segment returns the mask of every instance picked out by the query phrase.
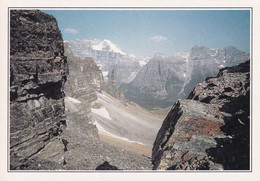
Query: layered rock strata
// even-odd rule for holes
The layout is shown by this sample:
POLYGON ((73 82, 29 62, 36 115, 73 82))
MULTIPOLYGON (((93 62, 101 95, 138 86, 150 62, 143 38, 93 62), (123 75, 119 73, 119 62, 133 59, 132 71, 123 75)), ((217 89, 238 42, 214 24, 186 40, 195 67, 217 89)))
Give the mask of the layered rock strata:
MULTIPOLYGON (((36 156, 46 145, 59 136, 62 131, 62 125, 66 124, 65 116, 64 93, 64 85, 68 71, 67 61, 64 55, 63 42, 62 36, 54 17, 43 13, 37 10, 11 10, 10 13, 10 169, 37 169, 39 164, 45 162, 58 168, 59 164, 46 161, 38 162, 36 156), (35 167, 32 168, 33 163, 35 163, 35 167)), ((64 148, 61 143, 61 150, 64 148)))
POLYGON ((202 169, 233 170, 246 170, 250 169, 250 78, 250 60, 237 66, 221 69, 217 77, 212 78, 208 78, 203 82, 197 85, 186 100, 178 100, 169 113, 163 123, 159 131, 153 147, 152 160, 154 165, 153 169, 172 170, 198 170, 202 169))
MULTIPOLYGON (((100 108, 101 104, 97 99, 96 92, 102 93, 105 89, 107 92, 109 85, 104 87, 104 81, 102 73, 92 58, 88 58, 82 59, 73 55, 68 48, 67 42, 65 45, 65 53, 67 56, 70 74, 69 75, 65 86, 66 98, 65 98, 67 125, 62 134, 61 138, 66 144, 66 148, 63 159, 64 163, 61 169, 70 170, 87 170, 104 169, 108 170, 113 168, 132 170, 147 170, 152 168, 152 166, 149 158, 125 150, 111 145, 108 143, 103 142, 99 139, 98 130, 94 124, 94 120, 92 116, 91 108, 100 108)), ((115 96, 118 91, 114 82, 111 93, 115 96)), ((61 159, 59 154, 52 159, 57 160, 61 159)))
POLYGON ((104 79, 102 73, 92 58, 88 58, 82 59, 73 55, 73 53, 69 50, 67 42, 64 43, 65 54, 67 57, 69 68, 70 75, 68 76, 66 86, 65 84, 66 100, 66 114, 69 119, 81 121, 83 125, 87 126, 87 125, 91 124, 91 109, 92 105, 97 99, 95 91, 100 91, 104 86, 104 79), (73 106, 73 99, 79 100, 82 104, 77 104, 77 107, 73 106))
POLYGON ((97 65, 93 58, 87 57, 83 59, 80 58, 73 55, 73 53, 69 50, 68 43, 66 42, 64 43, 65 55, 67 56, 68 64, 69 64, 70 76, 68 76, 68 80, 66 84, 65 90, 68 96, 69 95, 73 95, 75 94, 75 90, 83 89, 87 86, 91 86, 94 89, 100 92, 101 90, 104 86, 104 78, 102 72, 97 65))

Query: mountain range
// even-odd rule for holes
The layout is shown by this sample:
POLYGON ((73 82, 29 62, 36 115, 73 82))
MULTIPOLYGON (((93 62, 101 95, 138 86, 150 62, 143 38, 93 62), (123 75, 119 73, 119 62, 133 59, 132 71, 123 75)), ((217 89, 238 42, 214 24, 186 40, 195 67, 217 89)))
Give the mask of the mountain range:
POLYGON ((123 91, 126 98, 147 108, 162 107, 166 107, 172 105, 177 99, 186 97, 197 83, 204 81, 208 77, 216 76, 219 70, 224 67, 236 65, 249 59, 249 53, 244 52, 239 50, 233 46, 226 47, 224 48, 214 49, 203 46, 196 45, 191 49, 187 51, 174 54, 173 56, 167 57, 157 53, 147 64, 143 66, 131 83, 127 84, 122 84, 120 88, 123 91))
POLYGON ((138 104, 146 108, 165 107, 172 105, 178 98, 185 98, 196 84, 205 80, 206 77, 216 76, 218 71, 224 67, 236 65, 249 59, 249 53, 238 50, 235 46, 230 46, 223 48, 209 48, 205 46, 200 46, 196 45, 189 50, 182 52, 176 53, 171 56, 164 56, 163 54, 157 53, 152 58, 140 59, 136 58, 133 54, 127 54, 115 44, 108 40, 88 39, 83 40, 75 39, 77 40, 68 41, 69 50, 76 56, 83 58, 88 57, 92 57, 96 62, 103 74, 105 81, 109 80, 114 69, 116 84, 122 92, 123 91, 125 98, 138 104))
MULTIPOLYGON (((38 10, 21 10, 11 9, 10 14, 10 70, 9 104, 8 134, 9 158, 6 165, 9 172, 16 170, 28 170, 32 171, 41 170, 71 171, 76 170, 147 170, 154 169, 159 170, 245 170, 250 171, 252 166, 251 123, 252 119, 250 99, 251 87, 250 60, 233 67, 221 67, 235 64, 248 58, 250 54, 237 50, 234 46, 221 49, 212 49, 202 46, 195 46, 191 50, 166 57, 157 53, 147 64, 142 66, 132 82, 124 85, 127 91, 130 86, 136 89, 130 89, 134 94, 143 96, 144 103, 151 106, 153 99, 163 101, 154 105, 175 99, 181 95, 187 95, 188 86, 194 84, 199 80, 220 70, 216 77, 207 77, 205 81, 197 84, 187 98, 176 102, 166 116, 167 109, 148 111, 130 101, 126 101, 116 87, 115 74, 116 69, 112 69, 110 85, 106 85, 102 72, 93 58, 89 57, 82 59, 73 55, 68 48, 69 44, 63 44, 63 38, 55 18, 38 10)), ((116 51, 108 42, 93 44, 94 50, 107 54, 116 51)))

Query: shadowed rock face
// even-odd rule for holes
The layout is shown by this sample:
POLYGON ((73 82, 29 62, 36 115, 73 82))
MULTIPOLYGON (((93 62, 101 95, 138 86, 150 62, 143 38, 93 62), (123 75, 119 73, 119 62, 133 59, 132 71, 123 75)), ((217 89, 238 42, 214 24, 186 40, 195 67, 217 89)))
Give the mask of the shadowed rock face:
MULTIPOLYGON (((52 140, 54 140, 62 131, 62 125, 65 124, 64 85, 68 71, 67 61, 64 55, 63 41, 61 33, 57 25, 55 18, 36 10, 11 10, 10 13, 10 169, 38 169, 40 162, 35 156, 38 153, 52 140)), ((49 161, 43 159, 41 163, 49 164, 50 168, 58 168, 59 164, 49 161)), ((61 144, 61 150, 63 149, 61 144)))
POLYGON ((192 170, 205 169, 245 170, 249 170, 250 156, 249 150, 250 136, 250 122, 249 115, 250 109, 250 60, 237 66, 221 69, 217 77, 207 79, 202 83, 198 84, 190 94, 186 100, 178 100, 173 107, 164 121, 155 141, 153 149, 152 158, 154 169, 192 170))

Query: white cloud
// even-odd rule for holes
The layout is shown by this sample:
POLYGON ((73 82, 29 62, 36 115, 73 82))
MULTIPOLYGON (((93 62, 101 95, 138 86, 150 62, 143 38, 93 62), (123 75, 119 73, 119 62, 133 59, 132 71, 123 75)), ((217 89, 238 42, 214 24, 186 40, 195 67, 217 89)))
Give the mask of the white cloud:
POLYGON ((157 42, 165 41, 169 39, 168 38, 164 36, 159 35, 155 35, 157 36, 150 37, 151 40, 157 42))
POLYGON ((75 29, 69 28, 67 28, 63 30, 65 31, 63 32, 73 34, 77 34, 79 32, 75 29))

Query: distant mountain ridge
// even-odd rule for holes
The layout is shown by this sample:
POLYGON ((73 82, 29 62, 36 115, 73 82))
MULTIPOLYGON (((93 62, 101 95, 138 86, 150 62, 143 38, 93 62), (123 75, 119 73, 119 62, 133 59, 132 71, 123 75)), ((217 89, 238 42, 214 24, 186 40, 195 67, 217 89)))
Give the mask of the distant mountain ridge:
POLYGON ((207 77, 216 76, 219 69, 229 66, 234 66, 249 59, 249 53, 243 52, 232 46, 216 49, 196 45, 191 49, 187 51, 174 54, 173 56, 167 57, 157 54, 145 65, 141 69, 131 83, 127 84, 122 84, 120 88, 122 89, 126 98, 143 106, 149 108, 158 106, 161 107, 166 107, 170 105, 178 99, 186 97, 196 84, 203 81, 207 77))
POLYGON ((139 62, 133 54, 128 54, 121 50, 117 45, 113 43, 109 40, 87 39, 81 40, 77 39, 75 40, 67 41, 69 49, 74 55, 83 59, 86 57, 90 57, 94 59, 102 71, 104 76, 105 80, 108 80, 113 70, 115 71, 115 74, 117 85, 119 85, 122 83, 130 83, 135 77, 135 76, 140 69, 144 62, 139 62))

